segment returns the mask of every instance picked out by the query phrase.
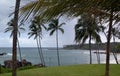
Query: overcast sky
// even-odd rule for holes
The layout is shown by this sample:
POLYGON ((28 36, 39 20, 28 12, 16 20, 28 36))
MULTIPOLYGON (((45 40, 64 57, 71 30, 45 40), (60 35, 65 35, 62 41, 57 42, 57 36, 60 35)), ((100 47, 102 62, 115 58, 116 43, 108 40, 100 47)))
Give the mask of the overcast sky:
MULTIPOLYGON (((10 33, 4 33, 4 29, 5 29, 7 23, 11 18, 8 17, 11 12, 12 14, 13 10, 14 12, 15 0, 0 0, 0 47, 11 47, 12 45, 12 39, 8 36, 10 36, 10 33)), ((74 41, 74 26, 77 22, 77 18, 72 18, 74 19, 69 20, 62 18, 61 20, 60 18, 60 23, 64 22, 66 23, 63 27, 65 32, 63 33, 65 34, 61 34, 61 32, 59 32, 59 46, 62 47, 64 45, 72 44, 76 43, 74 41)), ((34 39, 33 38, 29 39, 28 38, 28 34, 27 36, 28 31, 23 32, 22 30, 21 35, 19 39, 21 48, 22 47, 36 47, 36 43, 34 39)), ((49 32, 43 32, 42 45, 44 47, 56 47, 55 34, 53 36, 49 36, 49 32)), ((101 38, 102 36, 102 41, 106 42, 106 39, 102 34, 101 38)), ((25 27, 29 25, 25 24, 25 27)), ((30 1, 28 0, 22 0, 25 1, 30 1)), ((24 2, 22 3, 20 4, 22 4, 26 3, 24 2)))
MULTIPOLYGON (((4 33, 4 29, 5 29, 7 23, 11 18, 8 17, 11 12, 13 12, 15 4, 15 0, 0 0, 0 27, 1 25, 0 32, 0 47, 11 47, 12 45, 12 38, 8 37, 10 36, 10 33, 4 33)), ((63 33, 65 34, 61 34, 61 32, 59 32, 59 46, 62 47, 63 45, 72 44, 74 43, 74 32, 73 28, 74 30, 74 26, 77 22, 77 19, 68 20, 66 19, 60 19, 60 23, 64 22, 66 23, 63 27, 65 32, 63 33)), ((27 36, 28 31, 23 32, 22 30, 21 35, 19 39, 20 43, 20 45, 23 47, 35 47, 36 45, 35 40, 33 38, 29 39, 28 38, 28 34, 27 36)), ((42 45, 44 47, 54 47, 56 46, 55 35, 55 33, 53 36, 49 36, 49 32, 43 32, 42 45)))

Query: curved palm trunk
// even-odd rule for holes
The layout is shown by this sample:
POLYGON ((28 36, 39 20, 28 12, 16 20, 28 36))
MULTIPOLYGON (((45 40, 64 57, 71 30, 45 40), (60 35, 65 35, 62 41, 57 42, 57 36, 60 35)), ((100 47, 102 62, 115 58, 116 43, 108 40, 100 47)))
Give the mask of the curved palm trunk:
POLYGON ((91 46, 91 34, 90 37, 89 41, 89 45, 90 57, 90 64, 92 64, 92 57, 91 46))
POLYGON ((39 44, 40 48, 41 58, 43 66, 45 66, 45 63, 43 53, 41 44, 40 35, 39 36, 39 44))
POLYGON ((98 64, 102 63, 99 61, 101 61, 100 56, 100 49, 99 48, 100 44, 98 44, 98 54, 99 60, 98 64))
POLYGON ((115 53, 116 52, 112 52, 114 57, 117 64, 119 64, 117 57, 115 53))
MULTIPOLYGON (((114 51, 112 51, 114 57, 117 64, 119 64, 116 53, 114 52, 116 49, 115 48, 113 49, 114 51)), ((115 37, 113 37, 114 44, 115 46, 115 37)))
POLYGON ((99 44, 96 44, 97 46, 96 54, 97 58, 98 64, 100 64, 100 57, 99 48, 99 44))
POLYGON ((13 28, 13 44, 12 55, 13 53, 12 58, 12 76, 16 76, 17 75, 16 71, 17 71, 16 63, 17 59, 17 31, 18 21, 18 17, 20 4, 20 0, 16 0, 15 11, 14 17, 14 21, 13 25, 14 23, 13 28))
POLYGON ((110 14, 110 18, 109 19, 110 23, 109 21, 109 27, 107 39, 107 43, 106 54, 106 63, 105 72, 105 76, 109 76, 109 72, 110 68, 109 70, 110 66, 110 61, 109 63, 110 55, 110 40, 112 27, 113 17, 113 11, 111 9, 110 14))
POLYGON ((19 51, 20 61, 22 61, 22 56, 20 47, 19 40, 17 38, 18 42, 18 47, 19 51))
POLYGON ((58 30, 56 30, 56 38, 57 50, 57 54, 58 62, 58 66, 60 66, 60 62, 59 53, 58 42, 58 30))
POLYGON ((40 60, 40 63, 44 63, 42 61, 42 57, 40 51, 38 39, 37 37, 36 40, 38 51, 39 56, 40 60))

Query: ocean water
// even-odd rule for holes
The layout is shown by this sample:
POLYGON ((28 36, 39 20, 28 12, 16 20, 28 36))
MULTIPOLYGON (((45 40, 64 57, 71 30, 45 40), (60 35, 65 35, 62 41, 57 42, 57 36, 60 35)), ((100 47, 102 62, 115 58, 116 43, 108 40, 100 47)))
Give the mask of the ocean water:
MULTIPOLYGON (((66 65, 81 64, 89 64, 89 51, 87 50, 73 50, 59 49, 60 60, 60 64, 62 65, 66 65)), ((37 48, 21 48, 22 58, 23 59, 25 59, 33 64, 37 64, 41 63, 39 57, 37 48)), ((57 66, 58 62, 57 64, 57 53, 56 49, 52 49, 44 48, 46 49, 41 49, 43 50, 43 54, 45 62, 45 65, 48 66, 57 66)), ((8 60, 12 59, 12 52, 11 50, 13 49, 9 48, 0 48, 0 53, 4 53, 3 52, 7 53, 6 55, 2 56, 0 56, 0 64, 4 64, 5 59, 6 60, 8 60)), ((93 64, 97 64, 97 57, 95 53, 93 52, 96 50, 92 51, 92 60, 93 64)), ((106 55, 104 54, 102 54, 100 55, 101 63, 105 63, 105 59, 106 55)), ((112 54, 109 55, 111 56, 110 61, 111 63, 115 63, 115 62, 114 58, 112 54)), ((20 60, 19 53, 18 51, 17 54, 17 59, 20 60)), ((120 55, 118 55, 118 59, 120 59, 120 55)), ((103 51, 105 50, 100 50, 103 51)))

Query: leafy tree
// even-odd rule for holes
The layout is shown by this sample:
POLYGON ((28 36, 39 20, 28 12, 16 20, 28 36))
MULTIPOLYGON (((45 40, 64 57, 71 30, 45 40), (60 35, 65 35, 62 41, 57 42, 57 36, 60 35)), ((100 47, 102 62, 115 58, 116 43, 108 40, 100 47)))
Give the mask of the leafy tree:
POLYGON ((81 42, 82 44, 86 42, 85 41, 89 38, 89 43, 90 57, 90 64, 92 64, 92 60, 91 45, 91 41, 92 39, 96 41, 97 42, 101 42, 100 36, 99 35, 100 29, 95 20, 93 16, 92 18, 92 15, 88 14, 82 14, 81 17, 81 19, 79 19, 77 24, 75 26, 75 40, 78 44, 79 43, 81 42))
POLYGON ((46 31, 47 28, 44 26, 43 22, 44 24, 44 20, 43 19, 39 19, 41 18, 37 16, 32 20, 30 27, 29 25, 30 32, 27 34, 30 35, 29 38, 33 36, 34 36, 34 39, 36 39, 37 47, 38 45, 38 50, 40 58, 40 60, 45 67, 45 63, 42 50, 41 43, 42 33, 42 29, 43 27, 46 31))
POLYGON ((54 32, 56 32, 56 38, 57 50, 57 54, 58 62, 58 66, 60 66, 60 59, 59 54, 58 41, 58 31, 62 31, 60 32, 64 33, 64 30, 60 27, 62 27, 62 25, 66 24, 64 23, 59 24, 59 19, 53 19, 50 23, 48 29, 49 32, 50 30, 50 36, 53 35, 54 32))

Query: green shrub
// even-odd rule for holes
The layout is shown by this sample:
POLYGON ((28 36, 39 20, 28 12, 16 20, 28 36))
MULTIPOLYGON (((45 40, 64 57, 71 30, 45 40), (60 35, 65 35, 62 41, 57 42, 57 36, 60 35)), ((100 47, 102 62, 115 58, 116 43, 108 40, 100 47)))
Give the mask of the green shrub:
MULTIPOLYGON (((39 68, 35 66, 29 66, 31 65, 27 66, 26 66, 18 68, 17 70, 26 70, 30 69, 39 68)), ((7 73, 12 72, 12 69, 8 68, 5 68, 1 67, 1 73, 7 73)))
POLYGON ((27 65, 29 66, 26 66, 18 68, 18 70, 26 70, 36 68, 38 67, 27 65))
POLYGON ((1 73, 8 73, 12 71, 13 70, 9 68, 5 68, 1 67, 1 73))

